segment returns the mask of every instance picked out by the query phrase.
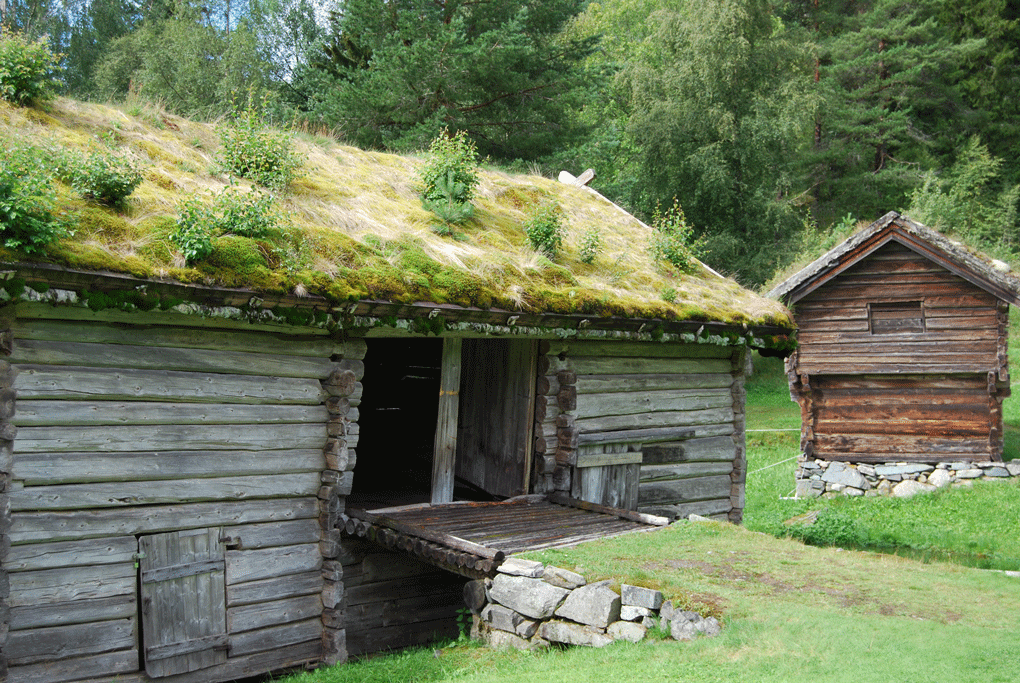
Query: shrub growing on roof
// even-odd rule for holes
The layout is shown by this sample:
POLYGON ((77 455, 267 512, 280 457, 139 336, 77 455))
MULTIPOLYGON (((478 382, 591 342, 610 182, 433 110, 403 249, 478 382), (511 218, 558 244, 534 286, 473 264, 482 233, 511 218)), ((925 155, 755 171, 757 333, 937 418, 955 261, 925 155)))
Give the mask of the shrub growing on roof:
POLYGON ((49 48, 46 37, 34 42, 30 42, 18 33, 7 33, 0 37, 0 98, 19 105, 50 99, 59 69, 57 64, 58 58, 49 48))

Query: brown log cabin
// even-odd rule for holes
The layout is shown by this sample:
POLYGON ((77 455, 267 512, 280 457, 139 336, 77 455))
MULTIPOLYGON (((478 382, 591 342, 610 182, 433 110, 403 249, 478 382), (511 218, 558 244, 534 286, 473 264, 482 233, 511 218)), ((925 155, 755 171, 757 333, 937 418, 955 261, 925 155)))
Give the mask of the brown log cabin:
MULTIPOLYGON (((649 264, 646 292, 607 276, 649 259, 643 246, 651 230, 589 190, 543 180, 484 176, 485 219, 519 231, 526 202, 544 194, 572 207, 565 220, 573 234, 597 224, 617 253, 592 267, 568 257, 544 264, 481 220, 459 243, 432 234, 411 186, 412 163, 388 156, 379 193, 408 195, 405 208, 339 227, 303 226, 320 262, 338 258, 296 284, 251 240, 231 236, 212 259, 247 248, 259 281, 241 287, 222 267, 143 263, 137 251, 114 242, 129 230, 92 231, 87 241, 69 237, 55 248, 62 258, 30 262, 4 250, 0 272, 0 678, 19 683, 216 683, 290 668, 336 664, 352 656, 456 634, 465 580, 488 575, 512 553, 646 529, 692 513, 739 523, 744 508, 744 371, 749 348, 789 352, 794 326, 785 308, 703 268, 667 279, 649 264), (512 294, 478 303, 478 281, 512 294), (487 282, 472 264, 512 264, 487 282), (659 293, 668 281, 676 287, 670 302, 659 293)), ((89 207, 107 223, 127 222, 112 210, 89 207)), ((356 162, 366 154, 338 149, 331 152, 356 162)), ((138 216, 162 210, 139 203, 138 216)))
POLYGON ((798 349, 786 360, 792 398, 802 407, 802 458, 866 463, 972 461, 1001 461, 1003 453, 1002 401, 1010 392, 1007 346, 1009 304, 1017 305, 1020 283, 1004 263, 992 261, 893 211, 859 232, 769 292, 793 309, 798 327, 798 349))

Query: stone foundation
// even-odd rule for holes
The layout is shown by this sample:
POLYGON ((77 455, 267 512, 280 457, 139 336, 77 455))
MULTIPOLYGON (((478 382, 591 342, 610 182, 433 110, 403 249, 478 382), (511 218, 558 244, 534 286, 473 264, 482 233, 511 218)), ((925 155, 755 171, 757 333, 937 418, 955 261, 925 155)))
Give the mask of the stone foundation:
POLYGON ((658 627, 678 640, 691 640, 699 635, 717 636, 722 628, 716 619, 676 608, 671 601, 664 600, 661 591, 622 584, 620 595, 610 588, 607 581, 588 584, 582 576, 571 571, 511 557, 501 565, 495 578, 468 582, 464 589, 465 602, 474 615, 472 637, 483 640, 491 646, 530 649, 546 647, 553 643, 601 647, 618 640, 637 642, 643 639, 651 627, 658 627))
POLYGON ((909 497, 918 493, 934 491, 940 488, 966 486, 979 479, 998 480, 1020 476, 1020 460, 1005 463, 977 462, 967 460, 942 462, 934 465, 918 463, 855 464, 838 461, 808 460, 802 458, 797 465, 795 494, 797 498, 848 496, 880 496, 909 497))

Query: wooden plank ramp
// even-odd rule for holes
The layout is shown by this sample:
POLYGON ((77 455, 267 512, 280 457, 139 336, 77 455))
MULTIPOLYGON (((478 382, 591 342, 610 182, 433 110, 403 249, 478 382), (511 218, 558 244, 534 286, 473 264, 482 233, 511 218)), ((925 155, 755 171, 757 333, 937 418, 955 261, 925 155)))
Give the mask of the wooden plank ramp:
POLYGON ((491 576, 506 557, 518 553, 555 547, 562 547, 606 537, 651 530, 669 524, 667 518, 593 504, 556 493, 548 495, 528 495, 495 502, 457 502, 438 504, 418 504, 370 510, 349 509, 343 530, 349 535, 370 540, 391 549, 407 552, 444 569, 472 578, 491 576))

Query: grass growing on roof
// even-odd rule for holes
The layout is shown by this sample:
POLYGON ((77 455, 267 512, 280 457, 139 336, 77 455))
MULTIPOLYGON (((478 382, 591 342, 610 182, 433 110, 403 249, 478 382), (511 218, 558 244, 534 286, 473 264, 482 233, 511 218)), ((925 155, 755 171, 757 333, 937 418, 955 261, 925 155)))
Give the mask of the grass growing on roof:
MULTIPOLYGON (((790 324, 785 309, 701 268, 688 275, 667 275, 656 267, 647 250, 651 229, 591 192, 541 177, 514 175, 491 169, 480 170, 475 216, 457 228, 457 240, 432 233, 433 218, 420 204, 417 175, 423 159, 368 151, 340 145, 324 137, 298 135, 293 138, 295 153, 304 160, 299 178, 278 195, 279 206, 291 216, 297 235, 290 247, 301 259, 272 259, 254 283, 271 291, 306 291, 339 299, 378 297, 404 302, 427 300, 473 306, 595 315, 643 316, 756 324, 790 324), (523 227, 535 206, 554 201, 561 208, 565 239, 553 265, 528 246, 523 227), (401 270, 400 263, 407 239, 421 258, 437 263, 436 269, 401 270), (585 263, 584 236, 595 226, 603 241, 591 264, 585 263), (668 287, 678 294, 670 303, 660 293, 668 287)), ((68 187, 59 192, 71 227, 80 222, 87 236, 88 248, 70 246, 76 236, 57 243, 38 259, 74 268, 173 276, 189 282, 236 285, 244 276, 197 264, 187 268, 169 240, 165 225, 176 221, 176 208, 185 197, 209 198, 235 184, 246 191, 250 181, 229 179, 216 164, 221 144, 214 125, 199 123, 168 114, 155 105, 134 101, 121 106, 92 104, 57 98, 44 112, 0 104, 0 144, 18 140, 75 151, 86 150, 100 137, 116 140, 117 147, 137 160, 144 179, 121 209, 95 208, 109 216, 111 227, 98 229, 99 217, 74 202, 68 187)), ((26 255, 5 251, 4 259, 21 260, 26 255)))

